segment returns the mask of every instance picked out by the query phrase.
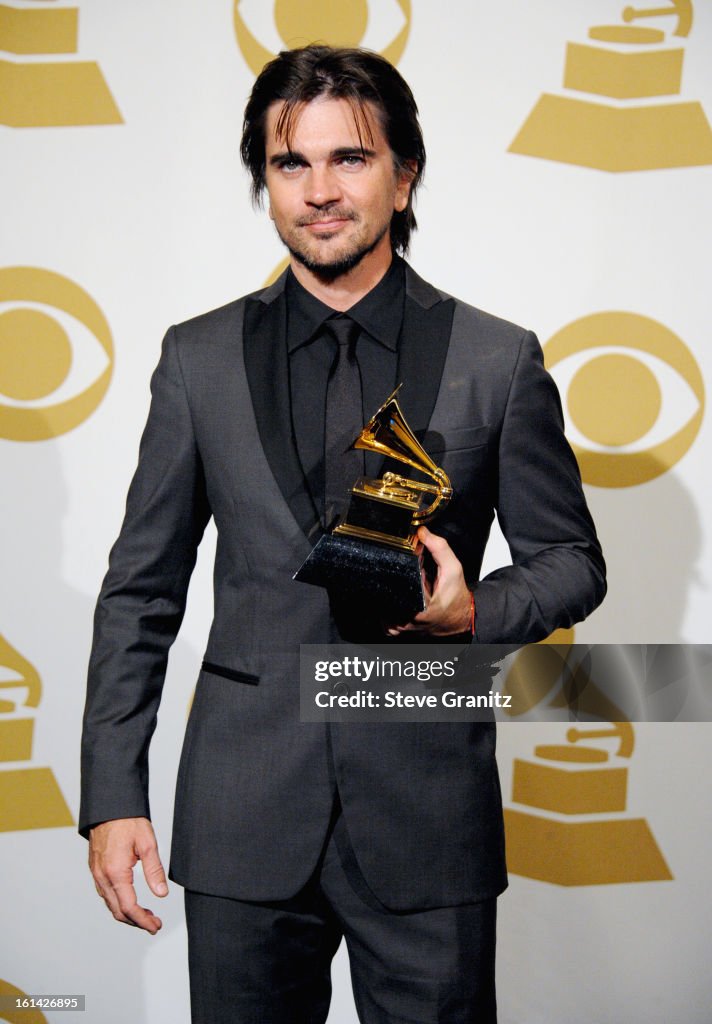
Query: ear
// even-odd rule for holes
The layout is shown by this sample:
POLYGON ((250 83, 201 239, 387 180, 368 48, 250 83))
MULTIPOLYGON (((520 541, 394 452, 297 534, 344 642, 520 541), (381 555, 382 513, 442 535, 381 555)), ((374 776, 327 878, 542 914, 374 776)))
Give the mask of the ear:
POLYGON ((411 184, 417 173, 418 169, 417 161, 411 160, 406 162, 405 167, 399 169, 397 173, 396 193, 394 200, 394 207, 397 212, 401 212, 406 209, 410 193, 411 184))
POLYGON ((268 215, 270 219, 270 220, 274 221, 274 217, 271 205, 269 205, 268 208, 268 215))

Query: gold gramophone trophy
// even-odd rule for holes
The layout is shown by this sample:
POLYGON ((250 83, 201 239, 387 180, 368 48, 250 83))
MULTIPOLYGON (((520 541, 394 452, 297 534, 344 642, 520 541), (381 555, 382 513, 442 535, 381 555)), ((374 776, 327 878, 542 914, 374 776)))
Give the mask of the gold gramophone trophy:
POLYGON ((338 591, 361 595, 385 617, 396 622, 408 621, 425 607, 421 573, 421 546, 417 537, 418 527, 446 505, 452 496, 452 488, 445 472, 433 462, 408 426, 397 400, 400 384, 361 431, 351 447, 376 453, 408 465, 431 479, 433 483, 420 482, 390 471, 377 478, 359 477, 350 490, 349 508, 332 532, 324 535, 295 575, 293 579, 338 591))

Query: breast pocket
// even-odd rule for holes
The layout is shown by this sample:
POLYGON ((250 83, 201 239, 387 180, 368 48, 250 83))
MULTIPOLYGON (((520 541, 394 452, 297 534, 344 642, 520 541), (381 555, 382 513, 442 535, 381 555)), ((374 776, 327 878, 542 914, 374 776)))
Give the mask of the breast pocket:
POLYGON ((424 447, 434 462, 446 472, 450 479, 456 496, 462 497, 477 491, 483 486, 490 449, 489 443, 491 435, 490 429, 487 425, 455 429, 440 433, 433 432, 424 439, 424 447))
POLYGON ((458 428, 442 432, 427 432, 423 443, 426 450, 434 459, 436 455, 451 454, 480 447, 487 444, 490 436, 490 428, 486 425, 458 428))

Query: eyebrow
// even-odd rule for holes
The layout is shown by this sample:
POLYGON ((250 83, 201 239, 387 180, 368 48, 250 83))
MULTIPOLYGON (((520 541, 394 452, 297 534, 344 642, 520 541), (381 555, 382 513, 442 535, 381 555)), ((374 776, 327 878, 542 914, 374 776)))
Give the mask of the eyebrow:
MULTIPOLYGON (((340 147, 331 151, 329 155, 329 159, 336 159, 354 155, 368 158, 372 158, 376 155, 375 150, 358 146, 352 146, 348 147, 340 147)), ((272 166, 277 166, 286 161, 292 160, 304 163, 308 163, 306 156, 298 151, 293 151, 287 150, 270 156, 269 163, 272 166)))

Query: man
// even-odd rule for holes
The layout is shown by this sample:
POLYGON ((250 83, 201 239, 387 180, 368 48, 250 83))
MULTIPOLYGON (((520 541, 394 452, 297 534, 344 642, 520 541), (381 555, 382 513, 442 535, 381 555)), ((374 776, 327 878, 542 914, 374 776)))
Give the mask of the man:
POLYGON ((298 655, 300 643, 337 641, 352 631, 384 641, 383 626, 358 604, 347 605, 291 579, 342 501, 344 444, 400 381, 405 417, 450 476, 456 493, 434 532, 420 531, 438 570, 425 610, 411 622, 386 624, 393 639, 460 637, 483 643, 526 643, 585 617, 604 596, 604 566, 572 453, 563 436, 560 407, 534 335, 439 293, 402 262, 415 221, 412 202, 426 162, 414 99, 404 80, 384 59, 364 51, 313 46, 280 54, 258 77, 246 109, 241 151, 258 198, 267 187, 270 217, 290 253, 290 268, 273 286, 169 330, 152 384, 153 400, 124 524, 98 601, 85 721, 81 830, 90 836, 90 863, 97 888, 116 918, 155 933, 161 920, 136 903, 131 871, 139 858, 153 893, 168 891, 149 819, 147 758, 170 646, 179 628, 197 547, 210 515, 216 520, 215 616, 186 734, 178 779, 170 876, 186 888, 193 1021, 316 1022, 326 1020, 330 995, 329 964, 343 933, 347 936, 357 1010, 363 1022, 494 1022, 495 899, 506 885, 500 793, 494 756, 494 725, 477 723, 331 725, 299 722, 298 655), (512 550, 513 564, 477 581, 494 509, 512 550))

